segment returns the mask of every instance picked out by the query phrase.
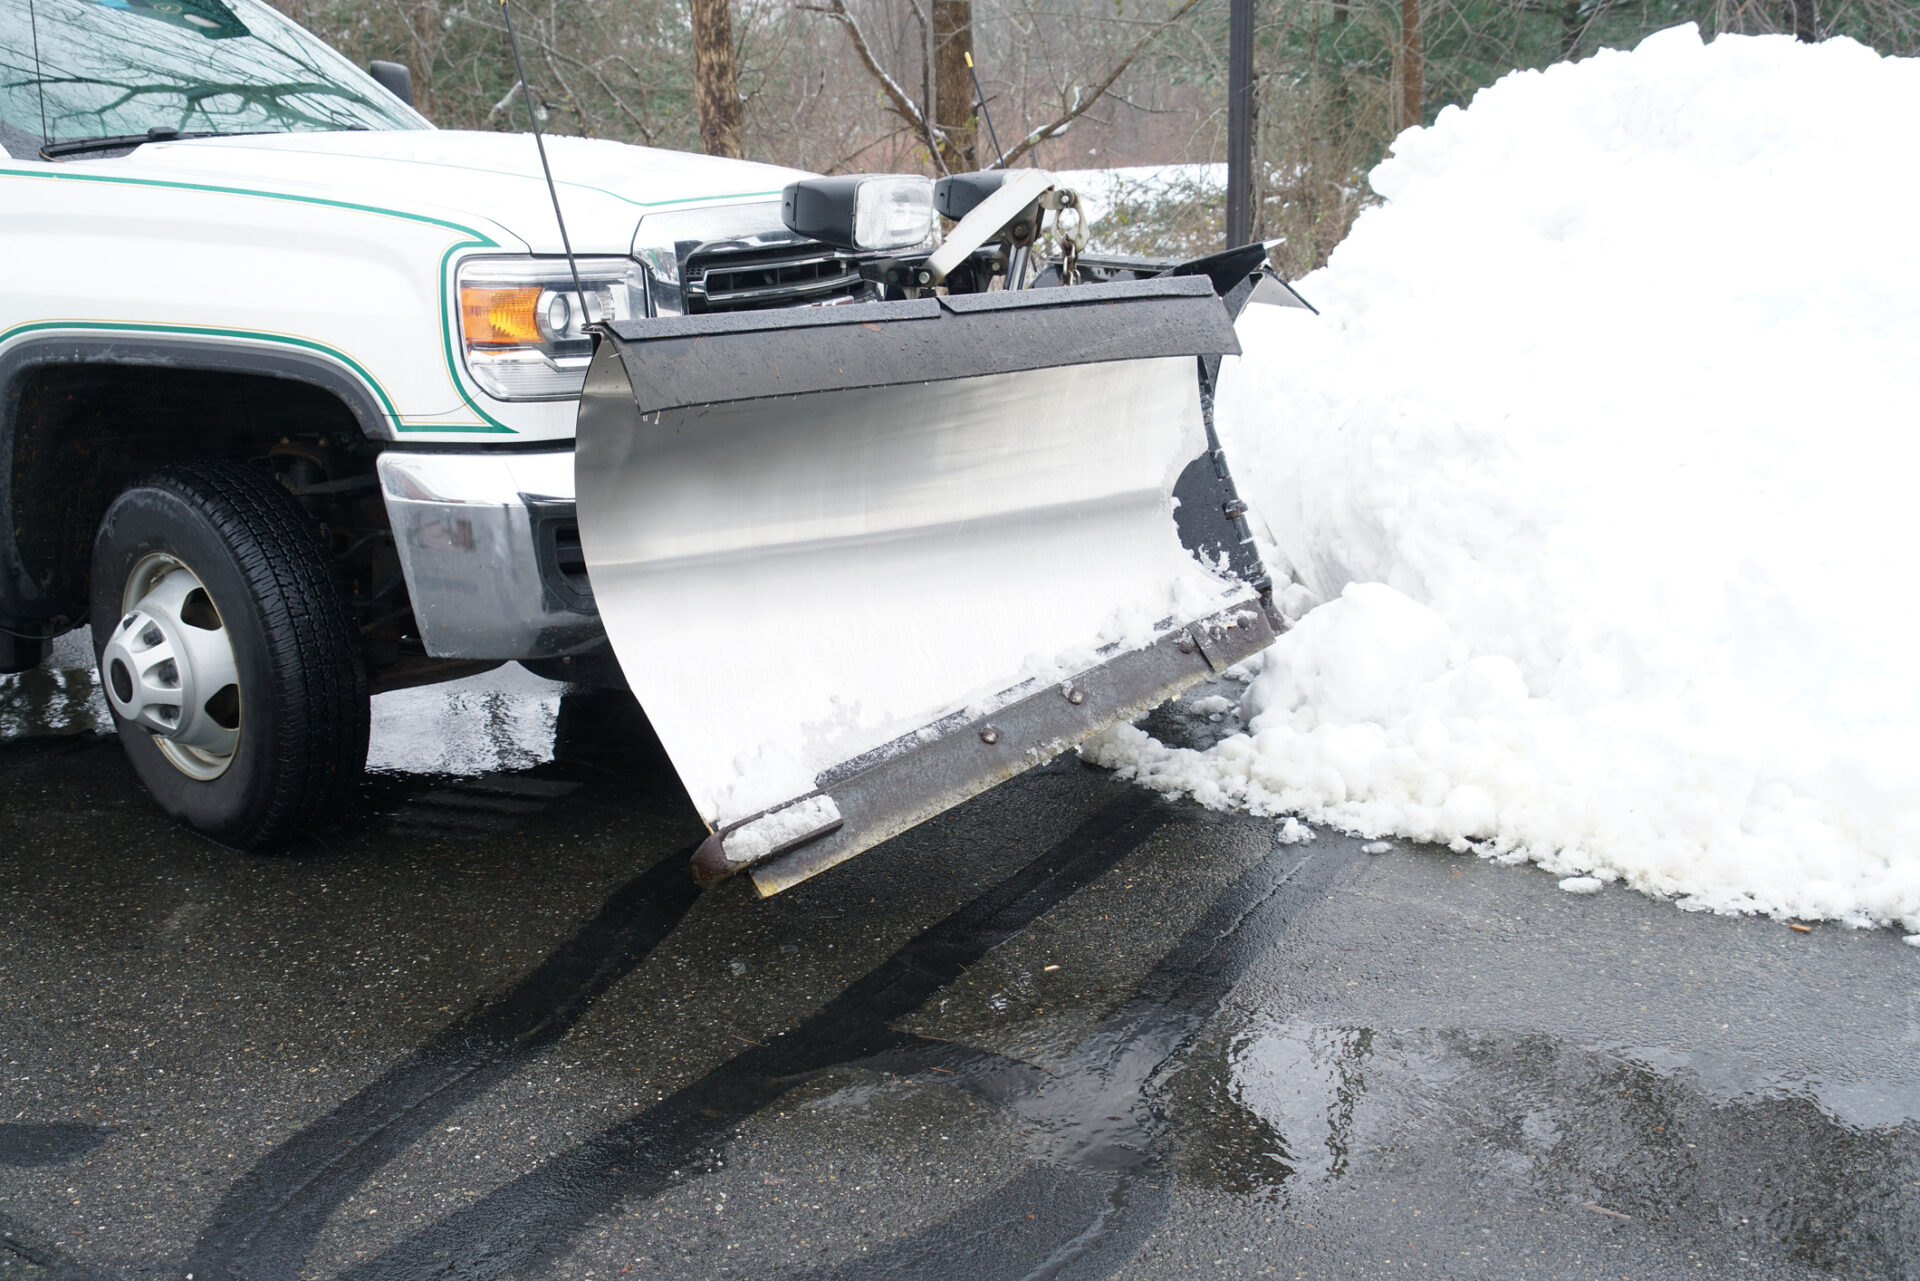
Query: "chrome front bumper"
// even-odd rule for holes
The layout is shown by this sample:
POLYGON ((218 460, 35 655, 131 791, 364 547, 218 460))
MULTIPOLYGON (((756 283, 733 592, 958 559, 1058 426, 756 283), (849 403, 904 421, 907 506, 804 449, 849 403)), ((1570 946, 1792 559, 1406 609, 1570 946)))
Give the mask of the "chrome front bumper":
POLYGON ((508 660, 555 658, 591 650, 606 641, 582 562, 573 561, 578 545, 574 513, 574 453, 568 449, 541 453, 436 453, 382 452, 377 461, 378 476, 422 641, 429 655, 442 658, 508 660))

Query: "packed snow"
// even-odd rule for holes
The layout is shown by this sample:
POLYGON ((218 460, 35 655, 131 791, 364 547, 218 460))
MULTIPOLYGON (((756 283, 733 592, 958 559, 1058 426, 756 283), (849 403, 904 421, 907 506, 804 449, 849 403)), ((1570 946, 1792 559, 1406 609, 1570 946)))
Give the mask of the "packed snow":
POLYGON ((562 687, 513 664, 456 681, 385 692, 372 699, 368 770, 403 773, 429 769, 436 773, 466 776, 525 769, 553 759, 562 687))
POLYGON ((807 837, 840 822, 842 816, 837 804, 830 796, 822 794, 803 798, 795 803, 743 824, 726 835, 725 856, 732 865, 741 866, 761 860, 803 837, 807 837))
POLYGON ((1724 36, 1706 45, 1689 25, 1578 63, 1514 74, 1398 140, 1371 180, 1385 202, 1365 213, 1326 267, 1298 284, 1322 314, 1257 307, 1241 325, 1246 354, 1225 375, 1219 421, 1238 479, 1272 532, 1267 554, 1293 627, 1269 653, 1242 701, 1248 729, 1203 752, 1168 747, 1125 725, 1094 741, 1087 755, 1169 792, 1377 836, 1435 842, 1548 869, 1576 894, 1619 881, 1696 908, 1920 927, 1920 667, 1907 551, 1920 546, 1920 255, 1911 122, 1920 115, 1920 61, 1884 58, 1853 41, 1724 36))

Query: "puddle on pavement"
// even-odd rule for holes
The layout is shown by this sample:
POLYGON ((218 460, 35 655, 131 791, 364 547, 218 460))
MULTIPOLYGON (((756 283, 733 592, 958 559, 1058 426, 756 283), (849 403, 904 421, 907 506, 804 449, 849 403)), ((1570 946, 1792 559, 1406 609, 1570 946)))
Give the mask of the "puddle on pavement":
POLYGON ((1571 1045, 1555 1038, 1449 1029, 1375 1029, 1263 1021, 1203 1047, 1172 1089, 1180 1175, 1202 1186, 1300 1211, 1328 1198, 1375 1196, 1385 1181, 1474 1188, 1477 1199, 1511 1196, 1565 1204, 1683 1238, 1710 1238, 1723 1251, 1730 1239, 1822 1269, 1905 1276, 1920 1229, 1920 1124, 1857 1128, 1839 1120, 1806 1093, 1770 1090, 1723 1098, 1688 1069, 1655 1066, 1607 1049, 1571 1045))

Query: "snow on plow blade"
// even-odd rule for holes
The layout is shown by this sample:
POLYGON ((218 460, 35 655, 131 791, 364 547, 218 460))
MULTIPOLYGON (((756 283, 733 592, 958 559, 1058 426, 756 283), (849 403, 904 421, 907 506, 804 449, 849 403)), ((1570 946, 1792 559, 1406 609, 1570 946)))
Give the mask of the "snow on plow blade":
POLYGON ((1209 426, 1207 386, 1220 354, 1238 351, 1226 309, 1205 280, 1188 278, 782 311, 621 322, 603 329, 581 402, 576 455, 578 519, 596 600, 619 662, 712 834, 695 857, 695 873, 709 882, 748 868, 761 894, 783 890, 1152 707, 1271 643, 1264 578, 1209 426))

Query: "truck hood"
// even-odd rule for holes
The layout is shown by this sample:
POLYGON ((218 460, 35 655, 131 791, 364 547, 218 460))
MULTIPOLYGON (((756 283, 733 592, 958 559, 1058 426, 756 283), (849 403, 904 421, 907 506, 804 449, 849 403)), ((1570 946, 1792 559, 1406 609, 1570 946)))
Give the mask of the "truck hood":
MULTIPOLYGON (((152 178, 266 190, 436 217, 469 226, 493 224, 538 253, 559 253, 562 246, 532 135, 431 130, 304 133, 187 140, 145 145, 120 161, 98 161, 152 178)), ((548 137, 546 145, 573 249, 582 254, 628 253, 640 217, 668 209, 778 200, 781 188, 807 174, 775 166, 576 137, 548 137)))

